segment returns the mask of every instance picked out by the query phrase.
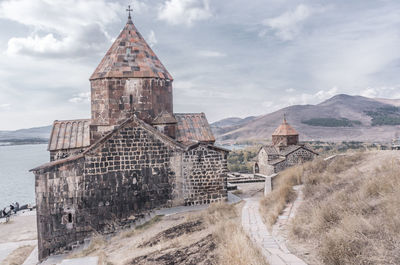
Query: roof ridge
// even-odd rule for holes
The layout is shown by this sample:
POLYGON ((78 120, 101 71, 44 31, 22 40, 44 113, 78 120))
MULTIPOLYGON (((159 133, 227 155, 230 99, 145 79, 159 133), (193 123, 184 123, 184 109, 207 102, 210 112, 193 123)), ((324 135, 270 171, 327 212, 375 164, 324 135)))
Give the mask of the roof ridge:
POLYGON ((54 120, 54 122, 52 123, 59 122, 63 122, 78 121, 91 121, 91 119, 89 118, 87 119, 77 119, 63 120, 54 120))
POLYGON ((205 115, 205 113, 203 112, 196 113, 198 112, 194 113, 174 113, 174 115, 205 115))

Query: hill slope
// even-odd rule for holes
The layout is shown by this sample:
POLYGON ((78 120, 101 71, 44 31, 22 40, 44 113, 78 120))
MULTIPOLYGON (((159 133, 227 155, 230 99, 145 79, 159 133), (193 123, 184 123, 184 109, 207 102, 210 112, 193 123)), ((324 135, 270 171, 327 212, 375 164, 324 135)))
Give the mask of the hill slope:
POLYGON ((284 108, 275 112, 254 118, 247 122, 224 127, 218 126, 218 122, 212 124, 213 130, 219 142, 232 142, 246 140, 269 140, 274 130, 281 123, 283 115, 286 114, 288 122, 300 132, 300 140, 307 140, 340 141, 390 141, 400 129, 400 100, 374 99, 358 96, 352 96, 341 94, 333 97, 317 105, 296 105, 284 108))
POLYGON ((49 125, 51 126, 46 126, 27 129, 23 129, 14 131, 0 131, 0 141, 9 140, 15 140, 36 139, 41 139, 45 140, 49 139, 50 135, 51 127, 53 126, 49 125))

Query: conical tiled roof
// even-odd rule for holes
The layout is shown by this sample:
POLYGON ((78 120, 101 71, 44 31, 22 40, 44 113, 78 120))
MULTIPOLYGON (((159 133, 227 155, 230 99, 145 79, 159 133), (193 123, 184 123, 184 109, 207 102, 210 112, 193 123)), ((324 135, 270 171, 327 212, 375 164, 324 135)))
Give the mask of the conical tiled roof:
POLYGON ((172 77, 138 31, 130 18, 120 34, 106 54, 90 78, 92 80, 102 78, 119 78, 123 77, 130 78, 141 78, 145 77, 154 78, 159 78, 172 80, 172 77))
POLYGON ((287 123, 286 118, 284 118, 282 124, 276 129, 272 135, 280 136, 295 135, 299 135, 297 131, 287 123))

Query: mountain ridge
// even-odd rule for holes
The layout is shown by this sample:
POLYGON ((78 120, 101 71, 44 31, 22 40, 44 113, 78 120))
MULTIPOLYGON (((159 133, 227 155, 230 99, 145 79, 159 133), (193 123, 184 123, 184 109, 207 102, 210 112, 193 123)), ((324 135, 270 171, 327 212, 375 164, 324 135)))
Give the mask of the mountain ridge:
POLYGON ((400 130, 400 99, 378 99, 342 94, 338 94, 320 103, 313 105, 309 104, 305 105, 292 105, 270 113, 258 116, 245 123, 240 124, 234 123, 229 126, 219 127, 218 122, 211 124, 214 133, 219 143, 228 143, 247 140, 270 140, 272 132, 281 122, 284 114, 286 114, 287 119, 290 124, 299 131, 301 140, 305 141, 311 140, 332 141, 336 142, 341 141, 360 141, 389 142, 400 130), (336 125, 331 127, 310 125, 315 123, 336 125), (374 126, 379 123, 388 123, 388 125, 374 126))

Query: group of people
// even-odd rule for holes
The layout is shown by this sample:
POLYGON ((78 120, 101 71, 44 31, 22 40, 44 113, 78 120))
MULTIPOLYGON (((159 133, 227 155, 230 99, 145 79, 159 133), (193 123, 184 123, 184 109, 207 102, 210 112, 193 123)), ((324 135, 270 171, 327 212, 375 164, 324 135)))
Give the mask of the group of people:
POLYGON ((19 212, 20 206, 18 202, 16 202, 11 204, 10 205, 9 207, 5 207, 1 212, 1 216, 0 216, 1 218, 6 217, 8 217, 12 215, 10 214, 17 213, 18 210, 19 212))

